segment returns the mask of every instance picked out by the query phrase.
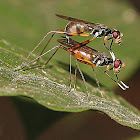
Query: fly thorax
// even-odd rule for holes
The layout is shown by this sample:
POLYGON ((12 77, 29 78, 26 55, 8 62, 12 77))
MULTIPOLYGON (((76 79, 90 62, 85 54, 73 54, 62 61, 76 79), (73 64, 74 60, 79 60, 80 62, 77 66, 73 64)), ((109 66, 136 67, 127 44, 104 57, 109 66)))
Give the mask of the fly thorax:
POLYGON ((109 36, 111 32, 111 30, 109 28, 105 27, 101 27, 100 35, 97 37, 108 36, 109 36))
POLYGON ((99 38, 100 36, 101 38, 102 31, 100 29, 98 32, 97 30, 94 36, 95 37, 99 38))
POLYGON ((104 58, 104 65, 113 65, 114 63, 113 64, 113 59, 109 57, 105 57, 107 58, 104 58))
POLYGON ((93 64, 95 64, 95 65, 100 67, 108 65, 113 65, 113 61, 112 58, 110 58, 104 55, 99 55, 101 56, 98 56, 94 59, 93 64))
POLYGON ((91 34, 95 36, 94 37, 100 38, 100 37, 104 36, 105 32, 104 34, 104 30, 101 30, 103 29, 99 26, 96 26, 93 30, 91 34))
POLYGON ((104 59, 98 59, 97 64, 96 62, 96 66, 102 66, 103 62, 104 64, 104 59))
POLYGON ((97 66, 102 66, 102 65, 104 62, 104 58, 102 56, 98 55, 94 56, 96 55, 93 55, 94 61, 93 59, 92 63, 97 66))

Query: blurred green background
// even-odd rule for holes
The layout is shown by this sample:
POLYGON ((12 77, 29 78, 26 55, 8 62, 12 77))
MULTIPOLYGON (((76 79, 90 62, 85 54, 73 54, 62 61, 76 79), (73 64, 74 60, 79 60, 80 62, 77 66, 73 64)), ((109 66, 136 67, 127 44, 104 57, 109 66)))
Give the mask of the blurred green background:
MULTIPOLYGON (((66 15, 93 22, 103 23, 111 28, 115 28, 124 33, 123 41, 121 45, 113 44, 113 50, 117 58, 121 59, 126 65, 121 71, 119 75, 131 88, 128 91, 122 92, 103 72, 106 68, 95 68, 99 80, 102 85, 106 86, 110 89, 112 89, 118 93, 123 93, 125 98, 138 108, 140 109, 140 95, 137 95, 140 91, 138 87, 140 75, 139 73, 140 65, 140 54, 139 56, 140 48, 139 46, 140 42, 140 28, 139 7, 140 3, 135 3, 135 1, 103 0, 95 1, 97 0, 73 0, 69 1, 59 0, 39 0, 41 1, 33 0, 4 0, 0 2, 0 39, 3 39, 15 45, 13 52, 19 53, 25 57, 27 57, 28 53, 33 49, 47 32, 52 30, 63 29, 68 22, 60 19, 55 16, 55 13, 66 15)), ((78 113, 71 113, 55 112, 45 108, 29 99, 14 97, 11 98, 1 97, 1 120, 0 118, 1 130, 0 136, 3 139, 41 139, 39 140, 48 139, 80 139, 93 138, 97 140, 106 139, 128 139, 140 133, 135 130, 121 126, 109 118, 105 115, 90 111, 78 113)), ((54 57, 51 62, 55 65, 60 65, 59 61, 65 64, 69 64, 69 55, 63 51, 59 51, 54 57)), ((103 46, 102 39, 97 39, 88 45, 100 51, 106 51, 103 46)), ((80 65, 82 71, 90 77, 92 72, 92 68, 87 69, 84 65, 80 65)), ((62 35, 56 35, 48 47, 48 49, 58 44, 56 41, 62 35)), ((72 38, 80 42, 89 38, 87 37, 74 37, 72 38)), ((45 41, 35 53, 37 55, 45 44, 45 41)), ((75 62, 73 58, 72 66, 75 66, 75 62)), ((44 59, 46 59, 50 56, 45 56, 44 59)), ((66 70, 68 70, 67 66, 66 70)))

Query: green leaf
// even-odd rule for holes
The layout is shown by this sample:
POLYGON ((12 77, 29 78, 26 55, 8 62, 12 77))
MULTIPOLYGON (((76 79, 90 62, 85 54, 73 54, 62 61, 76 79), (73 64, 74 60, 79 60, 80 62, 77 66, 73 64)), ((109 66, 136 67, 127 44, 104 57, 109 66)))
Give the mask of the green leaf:
MULTIPOLYGON (((139 53, 140 50, 139 45, 140 41, 137 36, 139 24, 139 19, 135 10, 129 5, 125 3, 113 1, 110 7, 110 1, 104 1, 104 0, 96 2, 91 0, 90 2, 83 1, 79 4, 70 3, 70 6, 65 0, 61 3, 58 1, 47 3, 47 11, 45 2, 34 1, 34 2, 25 0, 27 4, 20 2, 16 4, 4 1, 0 3, 1 17, 0 28, 1 32, 0 49, 0 57, 1 61, 0 74, 0 96, 14 96, 18 95, 30 97, 48 108, 59 111, 78 112, 90 109, 98 110, 103 112, 119 123, 136 129, 140 129, 140 112, 121 97, 108 90, 107 88, 112 89, 115 84, 103 74, 103 68, 97 68, 97 74, 102 85, 102 91, 105 93, 102 99, 94 79, 92 79, 93 75, 90 66, 80 65, 81 68, 87 80, 90 93, 88 97, 83 82, 79 77, 77 83, 78 88, 77 93, 73 91, 69 92, 69 82, 68 78, 69 76, 68 65, 69 59, 68 54, 62 50, 57 53, 52 60, 46 67, 45 69, 31 69, 24 71, 14 71, 13 69, 22 64, 22 63, 33 48, 49 30, 63 29, 67 22, 59 19, 55 17, 55 13, 63 14, 78 18, 87 20, 92 22, 96 21, 107 25, 111 27, 120 29, 124 34, 122 45, 118 46, 113 43, 113 50, 117 58, 121 58, 126 65, 122 70, 120 74, 121 79, 128 78, 133 74, 138 67, 140 58, 139 53), (132 13, 131 18, 127 18, 127 14, 132 13), (104 7, 100 12, 98 6, 104 7), (80 11, 82 4, 84 7, 80 11), (88 9, 84 8, 87 4, 88 9), (93 4, 95 8, 93 13, 93 4), (65 5, 62 8, 62 3, 65 5), (90 18, 92 14, 93 19, 90 18), (78 8, 79 14, 77 11, 78 8)), ((96 49, 104 51, 102 39, 98 39, 88 45, 96 49)), ((39 54, 44 44, 42 44, 30 59, 31 60, 39 54)), ((52 41, 48 47, 48 49, 53 47, 58 44, 56 41, 52 41)), ((50 54, 41 59, 40 65, 45 63, 45 59, 49 59, 50 54)), ((82 43, 83 38, 74 37, 82 43)), ((57 40, 55 36, 53 40, 57 40)))
MULTIPOLYGON (((56 75, 60 70, 55 65, 55 73, 49 69, 45 68, 47 72, 45 74, 45 70, 37 69, 30 70, 26 71, 16 71, 15 73, 13 65, 16 65, 22 62, 23 60, 21 56, 7 49, 9 45, 11 49, 15 47, 13 46, 8 44, 8 45, 3 43, 3 48, 1 48, 2 56, 0 71, 1 77, 1 81, 0 95, 3 96, 13 96, 20 95, 30 97, 37 101, 39 103, 47 107, 48 108, 59 111, 76 112, 78 112, 90 109, 98 110, 103 112, 110 116, 113 119, 119 123, 123 125, 129 126, 136 129, 140 129, 140 118, 138 110, 136 109, 119 96, 117 96, 111 92, 106 90, 105 93, 105 98, 100 98, 100 94, 96 88, 91 85, 88 84, 88 86, 92 87, 89 95, 88 97, 86 93, 81 92, 69 91, 69 87, 63 84, 56 82, 60 79, 64 81, 65 81, 65 77, 57 74, 57 77, 56 75), (51 80, 54 79, 57 78, 56 80, 51 80)), ((69 73, 63 69, 62 73, 62 75, 66 75, 69 73)))

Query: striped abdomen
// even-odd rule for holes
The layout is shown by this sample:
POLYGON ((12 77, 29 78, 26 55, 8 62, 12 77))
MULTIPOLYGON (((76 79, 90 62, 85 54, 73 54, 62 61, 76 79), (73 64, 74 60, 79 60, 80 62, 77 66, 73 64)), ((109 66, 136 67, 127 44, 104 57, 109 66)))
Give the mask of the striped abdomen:
POLYGON ((83 44, 73 40, 70 37, 69 42, 68 44, 68 40, 65 38, 63 39, 59 39, 57 40, 60 44, 65 45, 63 46, 59 45, 61 46, 60 47, 68 52, 72 51, 71 52, 71 53, 77 60, 81 62, 95 67, 97 66, 101 66, 112 65, 113 63, 112 57, 111 59, 106 53, 102 52, 100 52, 83 44), (66 46, 67 47, 63 47, 65 46, 66 46))
POLYGON ((94 29, 92 27, 87 24, 82 23, 78 22, 71 22, 67 24, 65 28, 65 32, 70 33, 77 33, 77 35, 79 35, 84 32, 90 32, 94 29))
POLYGON ((72 54, 75 58, 81 62, 95 67, 99 66, 99 67, 108 65, 112 65, 113 63, 112 57, 111 59, 106 53, 99 52, 89 47, 85 46, 81 47, 75 49, 72 49, 72 54))

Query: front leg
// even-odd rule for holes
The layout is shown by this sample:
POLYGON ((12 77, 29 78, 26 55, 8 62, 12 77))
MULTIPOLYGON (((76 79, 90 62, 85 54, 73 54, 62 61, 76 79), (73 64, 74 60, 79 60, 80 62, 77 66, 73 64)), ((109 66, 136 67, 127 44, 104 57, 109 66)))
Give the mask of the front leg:
POLYGON ((125 89, 129 88, 129 86, 128 86, 118 78, 118 75, 116 73, 116 77, 119 82, 123 85, 125 89))
POLYGON ((125 90, 130 87, 124 84, 122 81, 120 81, 118 77, 117 74, 115 74, 117 78, 117 79, 119 82, 116 81, 116 80, 111 77, 107 72, 113 69, 113 68, 109 68, 109 66, 107 66, 106 71, 103 72, 107 75, 109 78, 112 79, 115 83, 117 83, 118 86, 119 86, 121 89, 125 90), (119 82, 120 82, 120 83, 119 82), (121 83, 121 84, 120 84, 121 83))
POLYGON ((112 47, 113 42, 113 38, 111 37, 112 38, 108 38, 108 36, 105 36, 103 40, 104 45, 107 50, 112 51, 111 47, 112 47), (105 42, 109 40, 112 39, 111 42, 110 47, 108 48, 105 43, 105 42))

